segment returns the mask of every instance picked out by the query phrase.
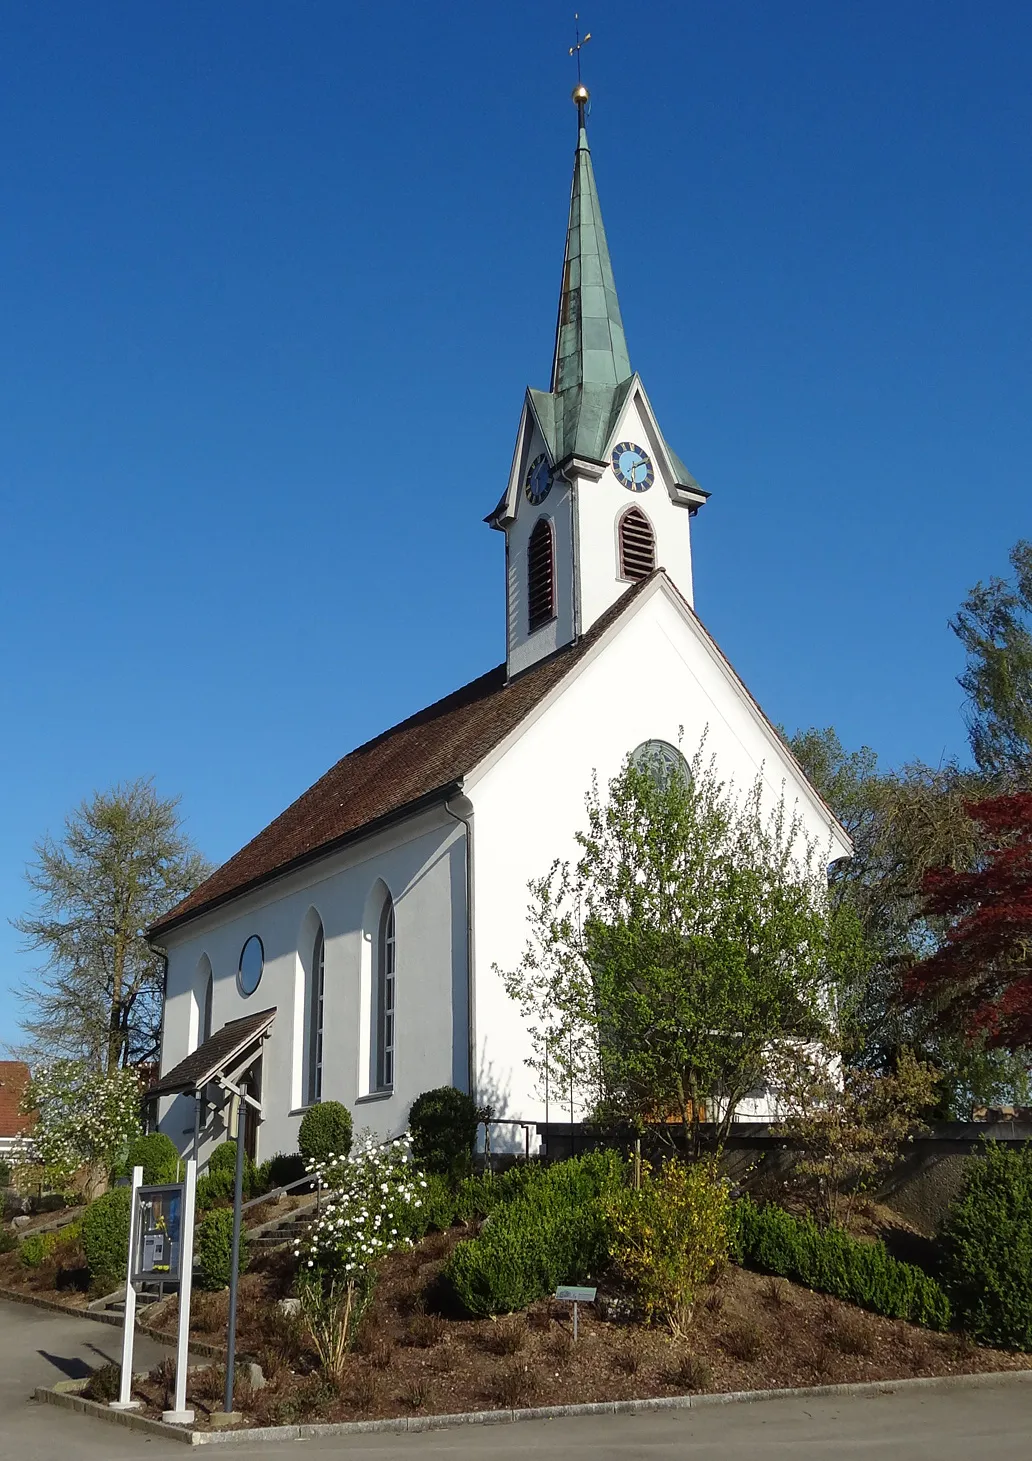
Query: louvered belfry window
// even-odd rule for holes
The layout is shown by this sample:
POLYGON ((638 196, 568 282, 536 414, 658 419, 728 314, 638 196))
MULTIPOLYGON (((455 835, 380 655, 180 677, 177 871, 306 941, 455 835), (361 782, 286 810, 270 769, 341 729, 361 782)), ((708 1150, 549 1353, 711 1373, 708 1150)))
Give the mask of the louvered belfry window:
POLYGON ((655 567, 655 540, 652 527, 648 519, 640 509, 632 507, 625 511, 619 525, 619 548, 621 577, 632 580, 639 580, 648 576, 655 567))
POLYGON ((528 548, 528 595, 529 629, 532 633, 555 616, 555 574, 553 525, 549 518, 543 517, 538 520, 531 533, 528 548))

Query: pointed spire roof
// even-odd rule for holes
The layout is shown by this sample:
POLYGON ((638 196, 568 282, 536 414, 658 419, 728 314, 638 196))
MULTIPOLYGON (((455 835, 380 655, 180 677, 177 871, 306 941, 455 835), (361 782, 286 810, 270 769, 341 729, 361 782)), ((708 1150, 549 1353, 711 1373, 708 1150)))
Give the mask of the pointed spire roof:
POLYGON ((630 378, 632 372, 596 186, 582 108, 580 118, 550 392, 559 394, 583 386, 615 387, 630 378))

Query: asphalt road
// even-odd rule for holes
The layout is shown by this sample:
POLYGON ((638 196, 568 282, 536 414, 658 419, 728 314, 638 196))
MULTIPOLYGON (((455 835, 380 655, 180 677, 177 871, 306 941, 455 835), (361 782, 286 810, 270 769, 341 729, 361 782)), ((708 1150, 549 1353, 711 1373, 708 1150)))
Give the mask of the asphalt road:
MULTIPOLYGON (((903 1390, 867 1397, 775 1401, 633 1416, 596 1417, 465 1428, 404 1436, 385 1435, 197 1450, 167 1443, 51 1407, 33 1404, 28 1398, 34 1386, 85 1373, 85 1368, 119 1358, 120 1329, 0 1301, 0 1459, 14 1461, 114 1461, 135 1456, 157 1461, 194 1455, 229 1461, 273 1461, 300 1453, 308 1461, 325 1461, 345 1455, 352 1461, 460 1461, 581 1461, 875 1461, 1028 1461, 1032 1453, 1032 1383, 1011 1381, 971 1388, 903 1390)), ((149 1368, 161 1355, 160 1347, 138 1336, 136 1365, 149 1368)))

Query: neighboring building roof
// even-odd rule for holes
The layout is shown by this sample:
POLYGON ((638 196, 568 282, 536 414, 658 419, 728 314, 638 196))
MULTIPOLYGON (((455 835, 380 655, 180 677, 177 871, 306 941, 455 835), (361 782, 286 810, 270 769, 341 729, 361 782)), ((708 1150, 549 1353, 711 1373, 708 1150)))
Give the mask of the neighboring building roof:
POLYGON ((213 1034, 148 1090, 146 1094, 151 1097, 201 1091, 220 1074, 225 1074, 248 1054, 249 1047, 256 1044, 271 1026, 277 1011, 273 1007, 230 1022, 213 1034))
POLYGON ((628 588, 582 638, 507 682, 504 663, 348 754, 259 834, 147 932, 155 940, 182 923, 347 842, 448 793, 505 738, 564 677, 661 570, 657 569, 650 577, 628 588))
POLYGON ((16 1137, 31 1123, 28 1117, 20 1111, 20 1103, 30 1078, 29 1067, 24 1061, 0 1061, 0 1138, 16 1137))

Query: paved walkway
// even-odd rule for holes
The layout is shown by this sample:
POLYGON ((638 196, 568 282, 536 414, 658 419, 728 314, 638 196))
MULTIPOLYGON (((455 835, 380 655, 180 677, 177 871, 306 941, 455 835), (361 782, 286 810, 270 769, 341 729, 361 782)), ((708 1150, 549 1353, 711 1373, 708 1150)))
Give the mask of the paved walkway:
MULTIPOLYGON (((617 1416, 465 1428, 405 1436, 337 1437, 319 1441, 195 1449, 151 1438, 27 1400, 32 1389, 120 1356, 120 1329, 0 1301, 0 1457, 14 1461, 116 1461, 137 1456, 152 1461, 205 1457, 212 1461, 327 1460, 344 1456, 353 1461, 479 1461, 489 1452, 492 1461, 762 1461, 1028 1461, 1032 1453, 1032 1384, 1010 1383, 969 1389, 901 1391, 868 1398, 789 1400, 634 1416, 617 1416)), ((136 1350, 139 1369, 153 1365, 164 1351, 139 1335, 136 1350)))

